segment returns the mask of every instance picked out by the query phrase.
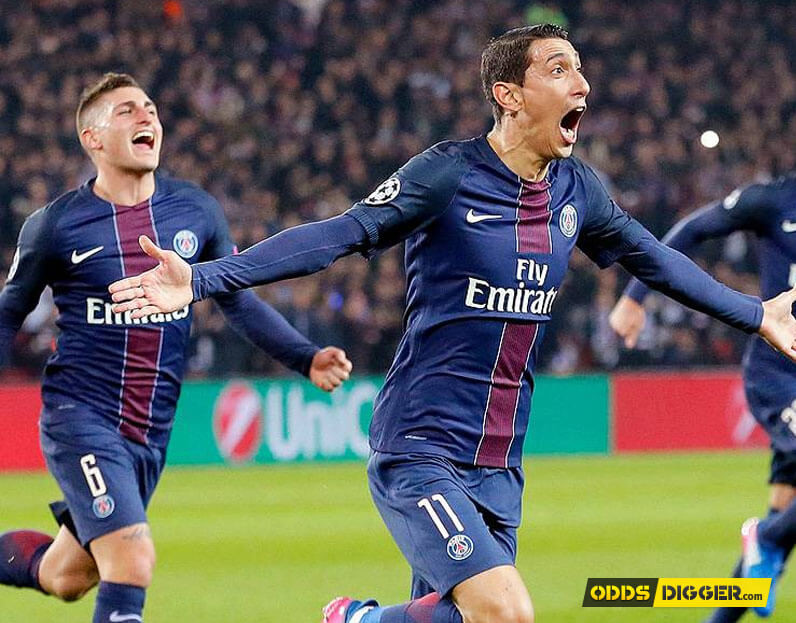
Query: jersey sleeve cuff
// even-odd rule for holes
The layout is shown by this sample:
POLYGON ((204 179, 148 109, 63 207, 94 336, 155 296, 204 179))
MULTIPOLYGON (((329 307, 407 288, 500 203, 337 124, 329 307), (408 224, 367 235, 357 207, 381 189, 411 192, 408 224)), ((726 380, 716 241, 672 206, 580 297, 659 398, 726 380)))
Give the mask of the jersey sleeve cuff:
POLYGON ((301 361, 299 369, 297 371, 305 377, 309 378, 310 371, 311 367, 314 357, 321 349, 314 345, 308 348, 301 361))
POLYGON ((647 286, 637 279, 633 278, 628 284, 623 293, 626 296, 640 305, 643 305, 645 300, 648 295, 650 290, 648 286, 647 286))
POLYGON ((747 332, 752 333, 758 332, 762 323, 764 311, 762 303, 762 299, 756 296, 749 296, 751 302, 754 306, 753 317, 752 323, 747 331, 747 332))
POLYGON ((196 265, 192 268, 193 270, 193 274, 191 283, 193 296, 193 301, 196 302, 207 298, 206 293, 206 288, 203 287, 203 283, 202 276, 199 274, 196 265))
POLYGON ((377 222, 373 218, 365 209, 355 205, 344 213, 353 218, 364 228, 368 238, 368 242, 367 249, 362 251, 362 255, 369 257, 373 254, 379 240, 379 231, 377 222))

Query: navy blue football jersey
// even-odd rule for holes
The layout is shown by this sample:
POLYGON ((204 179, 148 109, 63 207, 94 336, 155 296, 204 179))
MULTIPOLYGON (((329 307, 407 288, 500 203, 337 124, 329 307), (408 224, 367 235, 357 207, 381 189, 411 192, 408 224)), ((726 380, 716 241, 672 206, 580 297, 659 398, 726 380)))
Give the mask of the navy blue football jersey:
MULTIPOLYGON (((155 193, 149 200, 134 206, 115 205, 98 197, 93 191, 93 179, 29 216, 20 232, 17 250, 5 287, 0 294, 0 334, 6 346, 26 316, 37 303, 44 286, 51 285, 58 312, 57 324, 59 331, 56 348, 45 368, 42 389, 45 419, 69 419, 78 402, 115 421, 121 434, 134 441, 162 446, 167 443, 182 379, 192 314, 189 306, 169 314, 154 314, 142 319, 131 319, 130 314, 112 313, 108 283, 153 268, 157 263, 140 249, 138 237, 144 233, 164 248, 172 249, 189 263, 221 257, 235 251, 218 202, 194 184, 157 175, 155 193)), ((278 319, 267 318, 261 331, 285 336, 286 348, 301 351, 297 357, 306 360, 318 349, 298 335, 273 309, 269 312, 278 319)), ((240 306, 252 318, 261 312, 256 305, 240 306)), ((297 369, 307 364, 296 361, 297 369)))
POLYGON ((530 412, 534 369, 546 323, 550 318, 571 254, 577 245, 602 268, 639 242, 643 229, 612 201, 592 171, 575 158, 552 161, 546 179, 536 183, 522 180, 499 159, 484 136, 470 141, 442 143, 414 158, 369 196, 349 211, 373 236, 374 248, 391 246, 407 227, 415 232, 406 239, 405 258, 408 284, 404 334, 384 386, 376 402, 371 434, 373 448, 383 452, 433 451, 462 462, 501 467, 519 465, 530 412), (390 206, 374 212, 373 205, 390 206))
POLYGON ((616 261, 651 285, 738 328, 754 332, 762 320, 761 300, 737 293, 716 282, 682 255, 660 243, 612 201, 593 172, 576 158, 552 161, 544 180, 534 183, 519 178, 501 161, 484 136, 466 141, 441 143, 413 158, 372 193, 341 216, 285 230, 238 255, 193 266, 194 300, 320 270, 341 256, 359 251, 367 255, 406 240, 405 259, 408 286, 404 334, 383 388, 377 398, 370 433, 371 447, 385 453, 421 453, 441 455, 461 463, 495 467, 519 466, 530 414, 534 370, 546 324, 550 320, 571 254, 576 245, 602 268, 616 261))

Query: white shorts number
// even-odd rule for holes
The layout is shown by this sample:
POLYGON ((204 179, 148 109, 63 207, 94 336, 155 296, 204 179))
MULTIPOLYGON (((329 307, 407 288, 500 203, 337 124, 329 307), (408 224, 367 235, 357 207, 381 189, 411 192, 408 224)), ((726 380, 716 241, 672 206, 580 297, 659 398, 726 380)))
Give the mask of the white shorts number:
POLYGON ((780 417, 794 435, 796 435, 796 400, 794 400, 791 405, 783 410, 780 417))
POLYGON ((464 532, 464 527, 460 520, 442 494, 433 494, 430 501, 428 498, 423 498, 417 503, 418 507, 422 508, 426 510, 435 526, 443 538, 447 539, 450 535, 436 511, 433 507, 431 501, 436 502, 441 506, 448 516, 458 532, 464 532))
POLYGON ((792 287, 796 286, 796 264, 790 264, 789 276, 788 283, 790 287, 792 287))
POLYGON ((96 457, 92 454, 87 454, 80 458, 80 464, 84 474, 92 496, 97 497, 106 493, 107 488, 100 470, 96 463, 96 457))

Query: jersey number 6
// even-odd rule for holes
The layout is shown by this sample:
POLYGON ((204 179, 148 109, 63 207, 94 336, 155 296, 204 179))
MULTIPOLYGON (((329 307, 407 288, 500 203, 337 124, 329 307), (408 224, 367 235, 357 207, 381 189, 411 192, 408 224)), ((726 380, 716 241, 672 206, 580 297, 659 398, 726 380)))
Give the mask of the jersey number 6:
POLYGON ((80 464, 84 474, 92 496, 97 497, 104 494, 107 490, 107 488, 100 470, 96 463, 96 457, 92 454, 87 454, 80 458, 80 464))

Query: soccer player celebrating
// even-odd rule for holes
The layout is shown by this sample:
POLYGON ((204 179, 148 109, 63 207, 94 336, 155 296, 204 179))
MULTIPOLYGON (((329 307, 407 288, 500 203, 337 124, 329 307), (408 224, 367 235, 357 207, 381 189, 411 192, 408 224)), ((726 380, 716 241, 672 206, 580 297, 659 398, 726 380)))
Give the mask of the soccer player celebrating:
MULTIPOLYGON (((189 306, 136 319, 112 312, 106 284, 157 264, 138 248, 138 236, 143 233, 174 248, 178 256, 191 263, 227 255, 234 250, 219 204, 193 184, 156 175, 163 131, 155 106, 130 75, 109 73, 83 93, 77 111, 77 129, 82 145, 97 168, 97 177, 29 216, 20 233, 16 254, 0 298, 0 354, 5 352, 25 317, 36 304, 45 285, 52 286, 61 331, 56 350, 46 366, 42 388, 41 441, 48 468, 60 486, 66 500, 50 505, 61 527, 55 539, 34 531, 7 532, 0 537, 0 584, 32 588, 68 601, 79 598, 99 581, 93 623, 141 621, 146 589, 150 582, 156 554, 146 518, 146 508, 162 471, 182 378, 191 321, 189 306)), ((317 386, 329 392, 346 379, 352 366, 340 348, 318 349, 285 321, 278 313, 249 292, 215 297, 228 319, 244 336, 291 368, 308 375, 317 386)))
MULTIPOLYGON (((743 361, 743 373, 746 395, 752 414, 770 436, 772 452, 768 517, 760 521, 756 518, 749 519, 742 527, 743 556, 734 570, 734 577, 764 577, 773 579, 767 605, 753 609, 762 616, 770 616, 775 604, 775 582, 782 571, 784 562, 796 542, 796 365, 772 349, 761 339, 755 338, 749 342, 743 361)), ((676 224, 663 239, 670 247, 689 254, 702 241, 727 235, 735 231, 751 231, 759 238, 761 296, 770 297, 796 284, 796 177, 790 176, 765 184, 755 184, 736 190, 723 200, 709 204, 676 224)), ((634 348, 645 321, 644 301, 649 289, 635 278, 629 284, 610 316, 610 324, 624 340, 627 347, 634 348)), ((741 617, 746 608, 719 608, 713 614, 709 623, 733 623, 741 617)))
POLYGON ((440 143, 413 158, 368 197, 340 216, 286 230, 236 256, 191 266, 142 237, 142 247, 160 263, 157 268, 111 285, 117 310, 137 316, 182 308, 192 300, 320 270, 341 256, 357 252, 370 254, 406 239, 407 304, 405 333, 374 409, 368 477, 375 505, 413 571, 412 602, 382 608, 373 601, 335 600, 323 610, 326 623, 418 622, 529 623, 534 619, 531 598, 514 565, 524 477, 521 466, 523 441, 528 425, 535 362, 572 252, 576 245, 603 268, 616 261, 655 288, 747 332, 757 332, 795 358, 796 321, 789 314, 796 290, 764 303, 720 285, 683 256, 660 243, 612 201, 592 171, 571 155, 590 88, 580 70, 580 59, 561 27, 542 25, 511 30, 490 42, 483 53, 481 72, 484 91, 494 110, 495 126, 488 135, 464 141, 440 143))

